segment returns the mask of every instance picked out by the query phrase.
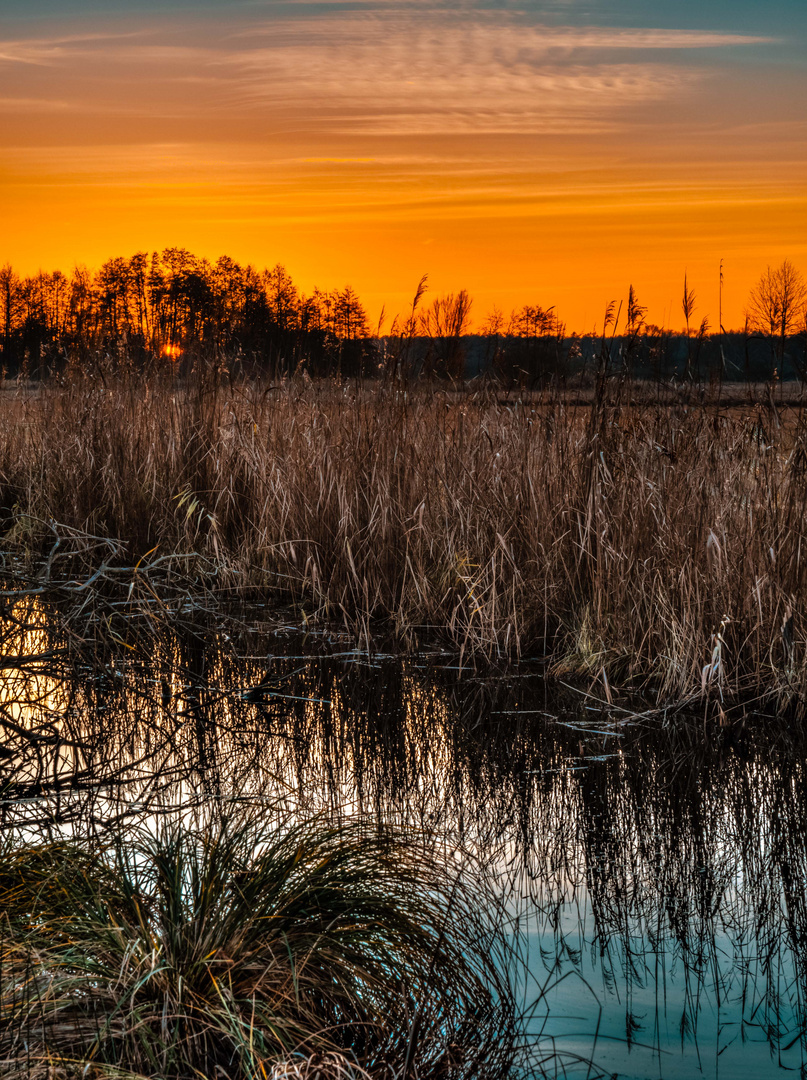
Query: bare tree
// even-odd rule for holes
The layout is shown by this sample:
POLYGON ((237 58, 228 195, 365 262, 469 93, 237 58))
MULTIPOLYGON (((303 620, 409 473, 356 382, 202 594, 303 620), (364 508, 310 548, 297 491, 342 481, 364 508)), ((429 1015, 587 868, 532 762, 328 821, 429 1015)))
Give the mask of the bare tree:
POLYGON ((4 365, 8 363, 10 355, 10 345, 13 332, 16 328, 19 304, 20 280, 9 263, 0 268, 0 322, 2 326, 3 352, 4 365))
POLYGON ((335 333, 343 340, 353 341, 362 338, 366 338, 369 334, 369 326, 366 312, 355 291, 349 286, 335 294, 334 314, 335 333))
POLYGON ((462 338, 469 326, 472 300, 467 290, 463 289, 456 294, 451 293, 434 299, 432 303, 420 316, 422 334, 431 339, 436 361, 437 370, 454 379, 462 379, 464 364, 464 351, 462 345, 462 338))
POLYGON ((768 266, 750 293, 747 309, 747 324, 749 329, 770 338, 774 355, 782 366, 787 338, 799 330, 807 318, 807 286, 802 275, 786 258, 778 268, 768 266))
POLYGON ((291 329, 295 324, 298 317, 300 301, 298 291, 288 271, 282 266, 278 264, 271 270, 265 270, 262 275, 262 279, 266 292, 268 308, 272 319, 280 329, 285 331, 291 329))

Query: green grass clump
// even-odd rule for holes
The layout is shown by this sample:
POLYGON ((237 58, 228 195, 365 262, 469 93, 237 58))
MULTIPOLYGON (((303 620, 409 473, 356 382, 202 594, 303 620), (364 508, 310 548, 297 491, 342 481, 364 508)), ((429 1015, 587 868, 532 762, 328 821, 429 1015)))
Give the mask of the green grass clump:
POLYGON ((0 1071, 4 1077, 146 1077, 167 1080, 257 1080, 279 1075, 443 1077, 503 1076, 511 1066, 517 1017, 504 970, 506 945, 468 875, 429 854, 420 838, 348 825, 333 826, 318 820, 271 828, 253 821, 202 828, 163 825, 157 834, 116 832, 101 847, 69 841, 6 848, 0 873, 0 1071))

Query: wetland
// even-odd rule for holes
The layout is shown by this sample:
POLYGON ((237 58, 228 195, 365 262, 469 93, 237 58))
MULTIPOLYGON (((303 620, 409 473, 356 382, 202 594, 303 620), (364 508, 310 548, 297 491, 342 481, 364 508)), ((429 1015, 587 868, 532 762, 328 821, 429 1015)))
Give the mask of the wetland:
POLYGON ((191 833, 246 812, 278 835, 293 822, 327 822, 337 829, 389 830, 416 840, 431 868, 463 864, 475 883, 467 902, 486 897, 519 1020, 508 1068, 514 1073, 577 1076, 762 1076, 805 1067, 807 950, 804 739, 799 726, 751 711, 728 727, 697 717, 642 718, 549 682, 539 665, 506 672, 464 670, 446 653, 400 656, 357 651, 345 636, 299 632, 258 610, 201 624, 184 613, 152 640, 150 650, 126 648, 113 637, 84 660, 67 627, 37 597, 14 605, 15 628, 4 644, 1 772, 3 834, 12 849, 64 839, 103 848, 117 835, 160 835, 179 822, 191 833))
POLYGON ((49 386, 9 399, 0 427, 3 486, 0 696, 0 984, 0 1057, 8 1077, 180 1078, 509 1076, 758 1078, 807 1069, 807 878, 803 608, 804 428, 800 403, 634 398, 617 387, 603 396, 408 393, 395 388, 230 385, 214 378, 192 387, 124 378, 109 387, 49 386))

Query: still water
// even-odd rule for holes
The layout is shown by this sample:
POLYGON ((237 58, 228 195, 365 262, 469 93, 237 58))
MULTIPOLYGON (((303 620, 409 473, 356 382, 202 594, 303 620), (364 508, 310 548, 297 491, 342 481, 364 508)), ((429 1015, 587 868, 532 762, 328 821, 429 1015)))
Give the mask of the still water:
POLYGON ((550 688, 537 669, 511 674, 479 674, 437 654, 411 659, 355 653, 347 643, 242 620, 129 641, 113 634, 100 651, 30 600, 4 622, 0 698, 0 815, 3 827, 32 835, 103 829, 123 815, 137 822, 263 799, 267 807, 355 815, 439 831, 447 845, 473 853, 497 882, 522 943, 521 990, 546 1074, 579 1077, 764 1077, 807 1073, 807 903, 805 743, 800 723, 774 723, 752 714, 733 727, 705 729, 690 722, 636 722, 570 690, 550 688))

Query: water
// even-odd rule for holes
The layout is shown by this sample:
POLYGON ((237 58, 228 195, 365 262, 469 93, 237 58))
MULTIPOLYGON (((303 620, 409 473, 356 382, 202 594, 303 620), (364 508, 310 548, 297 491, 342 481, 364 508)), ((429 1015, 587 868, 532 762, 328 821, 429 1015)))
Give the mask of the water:
POLYGON ((0 820, 28 835, 103 829, 123 816, 137 821, 260 800, 275 810, 361 815, 442 832, 447 843, 475 854, 494 874, 524 943, 521 993, 535 1005, 531 1028, 551 1075, 642 1077, 763 1077, 806 1072, 805 999, 807 992, 807 877, 805 745, 799 725, 775 724, 752 714, 734 728, 629 723, 576 693, 550 689, 537 668, 510 675, 477 674, 438 654, 410 660, 357 654, 347 642, 232 620, 149 636, 120 626, 101 648, 32 601, 16 608, 4 627, 0 703, 0 820))

